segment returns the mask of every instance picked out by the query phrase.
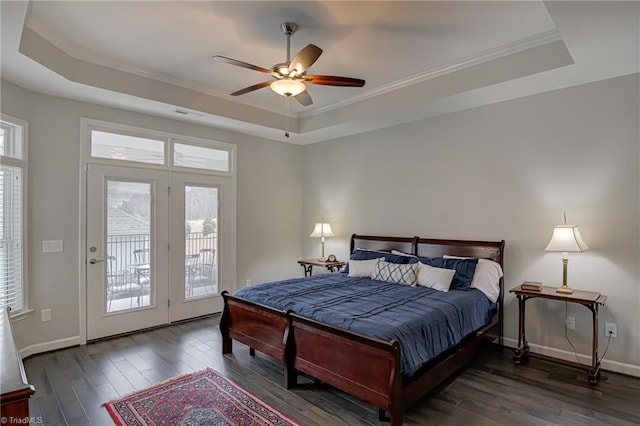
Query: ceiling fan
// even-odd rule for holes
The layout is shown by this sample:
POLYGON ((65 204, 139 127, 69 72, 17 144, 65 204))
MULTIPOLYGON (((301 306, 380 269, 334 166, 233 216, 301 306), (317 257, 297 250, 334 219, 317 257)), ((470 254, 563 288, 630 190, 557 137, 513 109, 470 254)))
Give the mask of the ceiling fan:
POLYGON ((311 105, 313 101, 306 88, 306 84, 312 84, 347 87, 361 87, 365 84, 364 80, 354 78, 324 75, 307 75, 306 70, 314 64, 321 54, 323 50, 313 44, 309 44, 297 53, 295 57, 290 60, 290 37, 297 31, 297 24, 290 22, 281 23, 281 28, 287 37, 287 57, 286 62, 275 64, 269 69, 220 55, 215 55, 212 59, 219 58, 230 64, 271 75, 275 80, 264 81, 236 91, 229 95, 238 96, 269 86, 275 92, 286 97, 292 96, 303 106, 311 105))

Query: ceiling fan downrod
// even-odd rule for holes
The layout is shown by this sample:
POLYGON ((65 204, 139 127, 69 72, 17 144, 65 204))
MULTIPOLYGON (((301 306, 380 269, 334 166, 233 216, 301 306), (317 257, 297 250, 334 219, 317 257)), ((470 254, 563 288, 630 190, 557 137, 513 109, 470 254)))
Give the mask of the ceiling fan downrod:
POLYGON ((296 32, 297 28, 297 24, 296 24, 292 22, 285 22, 281 24, 281 26, 282 31, 286 34, 286 63, 289 64, 290 62, 290 37, 296 32))

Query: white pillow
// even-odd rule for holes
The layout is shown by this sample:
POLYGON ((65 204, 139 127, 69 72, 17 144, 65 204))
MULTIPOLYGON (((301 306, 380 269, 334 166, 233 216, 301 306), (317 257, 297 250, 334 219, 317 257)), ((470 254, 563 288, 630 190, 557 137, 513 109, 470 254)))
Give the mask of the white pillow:
MULTIPOLYGON (((499 282, 503 275, 503 271, 499 263, 486 259, 479 259, 470 287, 475 288, 483 292, 491 302, 495 302, 498 300, 500 292, 500 287, 499 282)), ((445 255, 444 258, 464 258, 461 257, 445 255)))
POLYGON ((418 264, 417 285, 432 288, 439 291, 448 292, 456 270, 451 269, 439 268, 424 264, 420 262, 418 264))
POLYGON ((351 277, 364 277, 371 278, 375 271, 377 262, 380 259, 384 259, 383 257, 378 259, 362 260, 348 260, 349 269, 348 276, 351 277))
POLYGON ((377 259, 374 273, 371 277, 372 279, 382 281, 412 286, 415 286, 417 275, 417 264, 400 264, 388 262, 383 259, 377 259))

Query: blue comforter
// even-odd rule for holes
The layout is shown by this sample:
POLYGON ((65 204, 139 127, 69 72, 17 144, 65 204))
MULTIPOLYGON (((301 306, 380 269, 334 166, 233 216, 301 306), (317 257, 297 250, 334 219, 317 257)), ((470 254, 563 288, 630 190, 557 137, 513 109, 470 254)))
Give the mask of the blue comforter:
POLYGON ((465 336, 489 323, 495 311, 495 307, 482 292, 475 289, 465 291, 453 290, 446 293, 423 287, 414 287, 362 278, 349 277, 342 272, 268 283, 242 289, 237 292, 236 296, 279 309, 289 309, 298 314, 324 323, 388 341, 396 339, 401 345, 401 375, 412 376, 422 365, 448 348, 460 342, 465 336))

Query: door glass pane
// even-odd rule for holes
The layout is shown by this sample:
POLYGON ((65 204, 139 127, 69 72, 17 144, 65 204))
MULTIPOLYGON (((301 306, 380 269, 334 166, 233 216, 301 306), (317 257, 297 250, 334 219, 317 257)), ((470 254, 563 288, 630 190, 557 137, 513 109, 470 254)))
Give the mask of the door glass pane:
POLYGON ((185 299, 207 296, 217 294, 218 288, 217 255, 218 207, 218 188, 185 185, 185 281, 185 299))
POLYGON ((151 270, 152 256, 150 240, 151 220, 151 183, 109 180, 107 184, 107 254, 105 259, 106 265, 106 311, 111 312, 142 307, 150 305, 153 286, 151 270))

